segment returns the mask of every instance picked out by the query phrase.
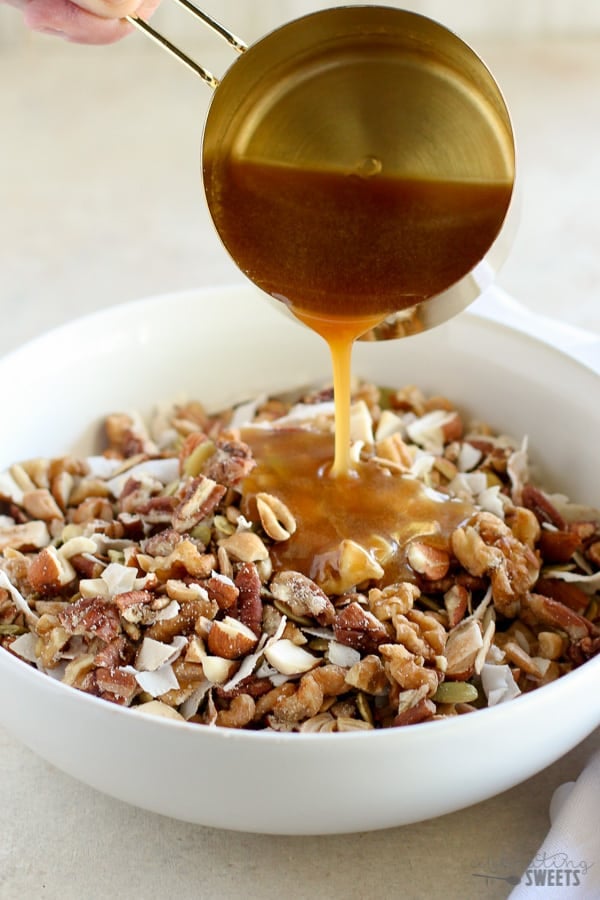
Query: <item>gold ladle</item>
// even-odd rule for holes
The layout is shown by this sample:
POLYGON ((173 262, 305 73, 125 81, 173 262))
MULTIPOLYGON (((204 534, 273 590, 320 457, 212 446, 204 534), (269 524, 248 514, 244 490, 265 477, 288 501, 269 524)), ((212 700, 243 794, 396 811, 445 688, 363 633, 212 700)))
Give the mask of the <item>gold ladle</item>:
POLYGON ((456 314, 476 298, 492 280, 507 251, 515 176, 515 147, 509 113, 495 80, 477 54, 452 32, 424 16, 392 7, 372 6, 329 8, 285 24, 250 47, 187 0, 176 0, 241 53, 220 81, 135 15, 127 20, 178 58, 214 89, 203 136, 202 165, 206 198, 217 231, 236 264, 257 286, 310 319, 315 316, 362 317, 370 323, 367 338, 383 339, 430 328, 456 314))

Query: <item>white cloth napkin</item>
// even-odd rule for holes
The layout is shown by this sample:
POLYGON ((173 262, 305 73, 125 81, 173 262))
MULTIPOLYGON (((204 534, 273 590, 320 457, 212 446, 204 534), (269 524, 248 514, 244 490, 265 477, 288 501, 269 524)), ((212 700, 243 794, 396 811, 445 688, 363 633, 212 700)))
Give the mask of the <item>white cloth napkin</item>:
POLYGON ((554 793, 550 807, 551 828, 542 845, 521 878, 520 884, 510 894, 509 900, 600 900, 600 751, 594 754, 577 780, 561 785, 554 793))

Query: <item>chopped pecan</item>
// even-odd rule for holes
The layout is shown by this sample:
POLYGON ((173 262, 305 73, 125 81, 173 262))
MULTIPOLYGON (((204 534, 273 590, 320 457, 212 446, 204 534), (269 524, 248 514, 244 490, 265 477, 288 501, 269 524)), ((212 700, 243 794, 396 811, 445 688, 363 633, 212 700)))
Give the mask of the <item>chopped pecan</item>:
POLYGON ((126 704, 130 703, 133 698, 139 691, 139 687, 133 674, 118 668, 99 668, 95 670, 95 682, 102 696, 108 699, 112 699, 126 704))
POLYGON ((159 532, 151 537, 142 542, 141 546, 144 553, 154 557, 159 556, 168 556, 174 551, 176 546, 181 543, 183 539, 182 535, 173 529, 169 528, 159 532))
POLYGON ((58 614, 58 619, 69 634, 100 638, 108 643, 118 636, 121 629, 118 610, 114 604, 101 598, 82 598, 69 605, 58 614))
POLYGON ((172 522, 173 528, 179 532, 189 531, 202 520, 212 514, 226 494, 226 487, 200 474, 191 480, 186 487, 179 503, 173 511, 172 522))
POLYGON ((127 621, 136 624, 140 623, 145 624, 149 621, 153 621, 154 615, 148 617, 148 613, 154 612, 145 608, 154 602, 154 596, 151 592, 144 590, 132 590, 115 595, 113 599, 123 618, 127 621))
POLYGON ((135 654, 132 646, 124 636, 119 636, 98 651, 94 658, 94 667, 113 669, 120 666, 125 666, 132 662, 135 654))
POLYGON ((524 507, 519 506, 506 512, 506 523, 510 528, 515 538, 522 543, 533 549, 538 541, 543 532, 537 519, 533 511, 524 507))
POLYGON ((347 671, 339 665, 327 664, 315 669, 311 673, 313 677, 322 690, 325 697, 335 697, 348 691, 348 686, 346 679, 347 671))
POLYGON ((77 524, 81 524, 93 521, 99 519, 108 522, 113 521, 113 507, 109 500, 99 497, 89 497, 81 502, 70 514, 69 520, 77 524))
MULTIPOLYGON (((235 607, 237 602, 240 591, 238 586, 229 578, 218 573, 213 573, 209 579, 204 582, 204 586, 210 599, 216 601, 220 609, 225 610, 229 610, 235 607)), ((259 592, 260 590, 260 581, 259 583, 259 592)))
POLYGON ((393 679, 403 689, 416 689, 426 685, 429 696, 433 695, 438 687, 440 676, 434 669, 428 668, 421 663, 419 659, 402 645, 398 644, 382 644, 379 649, 380 653, 384 660, 385 669, 389 677, 393 679))
POLYGON ((257 637, 261 634, 262 627, 263 605, 261 597, 261 582, 255 563, 248 562, 241 565, 235 577, 235 585, 239 593, 237 602, 238 616, 241 622, 251 629, 257 637))
POLYGON ((525 607, 533 616, 534 620, 542 624, 553 626, 567 633, 573 642, 581 640, 594 632, 594 627, 591 622, 562 603, 540 594, 532 593, 525 598, 525 607))
POLYGON ((389 688, 389 682, 383 665, 379 657, 373 654, 370 654, 362 659, 351 668, 347 673, 345 677, 346 682, 359 690, 371 695, 380 696, 386 693, 389 688))
POLYGON ((157 621, 146 630, 145 635, 153 639, 168 644, 177 634, 186 636, 194 633, 197 623, 206 612, 206 602, 201 600, 193 600, 181 604, 179 613, 174 618, 157 621))
POLYGON ((392 722, 392 727, 398 727, 415 724, 429 720, 436 714, 436 707, 434 702, 426 698, 420 700, 413 706, 406 709, 395 717, 392 722))
POLYGON ((360 651, 370 653, 375 652, 380 645, 388 641, 390 637, 384 625, 369 611, 362 608, 357 602, 353 602, 338 613, 333 621, 333 629, 337 641, 360 651))
POLYGON ((566 530, 566 523, 564 519, 543 491, 530 484, 523 485, 521 500, 523 505, 533 511, 541 525, 548 523, 560 530, 566 530))
POLYGON ((393 622, 396 632, 396 639, 398 643, 402 644, 414 654, 421 656, 425 659, 432 660, 443 653, 446 640, 446 631, 439 621, 431 614, 418 610, 412 609, 404 616, 395 616, 393 622))
POLYGON ((542 529, 538 544, 539 549, 543 559, 547 563, 563 564, 569 562, 574 553, 582 550, 582 540, 576 532, 570 531, 551 531, 546 529, 542 529))
POLYGON ((518 612, 521 599, 535 583, 539 575, 540 561, 530 547, 516 539, 510 529, 502 520, 490 513, 482 512, 476 515, 471 525, 456 529, 452 535, 452 548, 457 558, 467 571, 476 576, 487 574, 491 580, 494 603, 499 612, 507 616, 515 616, 518 612))
POLYGON ((293 616, 315 618, 321 625, 331 625, 335 618, 335 608, 323 590, 311 579, 299 572, 287 570, 276 574, 270 582, 269 589, 274 598, 285 604, 293 616))
POLYGON ((206 476, 227 487, 236 487, 252 470, 256 464, 249 446, 241 441, 217 441, 215 451, 209 459, 203 471, 206 476))
POLYGON ((576 665, 580 665, 599 654, 600 652, 600 636, 593 637, 587 636, 572 643, 567 652, 569 657, 576 665))
POLYGON ((568 607, 578 613, 583 613, 586 609, 589 603, 589 596, 578 585, 555 578, 544 578, 539 578, 535 585, 535 592, 550 598, 568 607))
POLYGON ((215 555, 208 553, 201 553, 196 545, 190 539, 184 539, 176 545, 172 552, 165 556, 158 556, 152 557, 145 555, 138 555, 137 560, 143 571, 156 573, 157 577, 162 581, 172 578, 176 578, 186 574, 202 579, 210 577, 216 563, 215 555))
POLYGON ((390 621, 397 614, 404 615, 413 608, 414 603, 419 597, 421 592, 417 586, 409 582, 402 582, 389 585, 382 589, 378 588, 371 588, 368 593, 368 603, 371 611, 381 622, 390 621))
POLYGON ((312 673, 307 673, 301 678, 296 691, 289 696, 281 698, 275 703, 273 710, 273 716, 276 721, 293 724, 315 716, 319 711, 324 698, 323 691, 312 673))
POLYGON ((171 524, 172 519, 176 506, 176 499, 170 496, 157 496, 151 498, 144 503, 138 506, 135 510, 146 523, 154 525, 167 524, 171 524))

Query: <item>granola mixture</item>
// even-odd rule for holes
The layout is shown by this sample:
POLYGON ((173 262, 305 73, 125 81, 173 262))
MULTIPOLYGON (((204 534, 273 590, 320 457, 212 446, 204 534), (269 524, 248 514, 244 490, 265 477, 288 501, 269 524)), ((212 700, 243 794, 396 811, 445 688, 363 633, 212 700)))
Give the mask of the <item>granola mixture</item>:
POLYGON ((351 554, 352 589, 328 594, 302 572, 274 569, 271 550, 296 530, 296 515, 273 493, 258 494, 253 521, 240 512, 241 484, 256 465, 239 429, 250 422, 277 427, 333 429, 331 394, 327 389, 294 399, 265 398, 210 416, 198 402, 179 405, 157 414, 147 428, 137 415, 111 415, 105 422, 107 446, 103 456, 28 460, 0 474, 0 645, 7 651, 76 689, 137 710, 209 726, 298 732, 348 731, 401 726, 463 714, 503 702, 557 679, 596 655, 600 648, 600 515, 531 483, 526 445, 496 434, 485 424, 469 423, 445 397, 426 397, 414 386, 395 391, 361 383, 354 394, 355 455, 374 460, 396 478, 416 478, 437 494, 469 501, 475 507, 471 519, 453 531, 447 550, 417 537, 406 549, 410 576, 398 583, 381 584, 366 553, 351 554))

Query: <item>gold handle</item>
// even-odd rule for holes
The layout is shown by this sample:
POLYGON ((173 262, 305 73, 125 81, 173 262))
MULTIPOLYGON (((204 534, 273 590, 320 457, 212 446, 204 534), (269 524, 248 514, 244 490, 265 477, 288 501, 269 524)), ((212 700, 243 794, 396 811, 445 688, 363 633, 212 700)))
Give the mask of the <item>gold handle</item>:
MULTIPOLYGON (((217 87, 219 83, 218 79, 208 70, 193 60, 144 20, 132 14, 124 19, 135 27, 197 74, 213 89, 217 87)), ((236 52, 243 53, 247 48, 247 44, 223 26, 217 22, 188 0, 174 0, 224 39, 236 52)))

